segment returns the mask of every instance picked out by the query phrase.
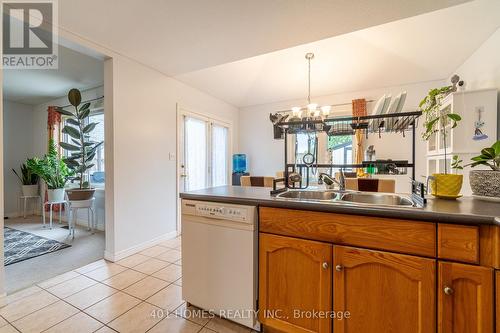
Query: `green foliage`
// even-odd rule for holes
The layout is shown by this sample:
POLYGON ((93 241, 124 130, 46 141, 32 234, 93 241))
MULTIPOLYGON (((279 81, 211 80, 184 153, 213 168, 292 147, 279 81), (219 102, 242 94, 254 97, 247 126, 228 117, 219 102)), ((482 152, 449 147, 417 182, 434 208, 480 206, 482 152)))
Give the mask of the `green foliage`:
POLYGON ((328 136, 328 142, 327 149, 333 149, 338 146, 344 144, 348 143, 352 143, 352 136, 350 135, 346 135, 344 136, 328 136))
POLYGON ((53 140, 49 140, 49 150, 42 160, 36 157, 27 161, 27 167, 45 181, 49 189, 54 189, 63 188, 73 173, 67 166, 63 160, 59 158, 56 146, 53 140))
POLYGON ((67 117, 67 125, 61 130, 71 138, 71 143, 61 142, 60 146, 64 149, 69 152, 70 156, 65 159, 66 165, 77 175, 74 179, 80 181, 80 188, 89 188, 89 182, 85 180, 88 170, 95 166, 91 162, 95 156, 97 151, 104 142, 94 142, 90 140, 90 134, 94 129, 98 123, 87 123, 87 119, 90 113, 90 103, 84 103, 80 108, 81 100, 81 95, 79 89, 71 89, 68 94, 68 100, 75 110, 73 112, 59 108, 57 112, 67 117))
POLYGON ((13 172, 17 177, 20 181, 22 185, 34 185, 38 184, 39 178, 39 176, 32 171, 27 165, 27 163, 29 163, 34 159, 27 159, 27 162, 20 165, 21 174, 22 176, 19 175, 15 169, 12 169, 13 172))
POLYGON ((450 121, 452 122, 452 128, 456 127, 461 119, 460 115, 446 112, 445 110, 441 110, 442 103, 442 99, 448 95, 452 89, 452 85, 439 88, 431 89, 426 97, 420 102, 419 107, 423 112, 425 119, 424 123, 425 131, 422 135, 424 140, 428 140, 432 134, 438 131, 440 125, 443 126, 450 121))
MULTIPOLYGON (((451 113, 447 110, 442 108, 442 101, 448 94, 452 92, 453 86, 446 86, 444 87, 431 89, 426 97, 420 102, 419 107, 422 111, 425 119, 424 124, 425 130, 422 134, 423 140, 428 140, 434 133, 438 132, 440 127, 442 129, 441 134, 443 137, 443 142, 446 142, 447 131, 445 130, 445 126, 451 121, 451 128, 455 128, 461 120, 461 116, 455 113, 451 113)), ((446 147, 445 147, 444 154, 445 160, 447 155, 446 147)), ((444 174, 447 174, 447 167, 445 166, 444 174)))
POLYGON ((472 158, 473 163, 467 165, 473 167, 480 165, 484 165, 489 166, 492 170, 496 171, 500 171, 500 141, 498 141, 490 147, 482 149, 481 154, 478 156, 472 158))
POLYGON ((462 170, 463 168, 462 164, 463 160, 459 159, 459 157, 458 155, 454 155, 452 158, 451 164, 451 168, 457 170, 462 170))

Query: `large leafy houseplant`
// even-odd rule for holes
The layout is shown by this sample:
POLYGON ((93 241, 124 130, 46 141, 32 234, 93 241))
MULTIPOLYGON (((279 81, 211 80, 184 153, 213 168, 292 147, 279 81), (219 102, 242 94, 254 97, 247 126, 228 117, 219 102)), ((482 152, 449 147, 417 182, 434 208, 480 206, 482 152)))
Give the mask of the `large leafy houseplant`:
MULTIPOLYGON (((448 153, 446 148, 447 132, 446 126, 451 123, 451 128, 455 128, 461 119, 461 116, 442 107, 443 99, 454 90, 454 86, 446 86, 439 88, 431 89, 426 97, 420 102, 419 107, 422 111, 424 116, 424 131, 421 136, 425 140, 429 140, 432 135, 439 132, 442 137, 442 142, 444 142, 444 160, 447 161, 447 157, 448 153)), ((432 194, 438 197, 449 198, 454 198, 458 197, 462 186, 463 176, 455 174, 448 174, 448 167, 446 162, 444 164, 444 173, 434 174, 429 178, 432 180, 432 194)))
POLYGON ((483 197, 491 197, 500 198, 500 141, 498 141, 490 147, 485 148, 481 150, 481 154, 472 158, 471 159, 472 163, 468 164, 472 167, 485 166, 491 170, 471 170, 469 174, 469 179, 472 190, 474 194, 483 197))
POLYGON ((58 112, 66 117, 66 124, 61 131, 70 137, 70 142, 61 142, 60 146, 70 154, 65 160, 69 167, 75 174, 74 180, 78 181, 80 192, 76 191, 68 192, 68 195, 73 192, 75 196, 72 200, 78 200, 87 199, 93 195, 94 189, 89 189, 90 185, 88 178, 88 170, 94 166, 92 161, 103 142, 95 142, 90 139, 90 134, 95 128, 98 123, 94 122, 89 123, 88 120, 90 113, 90 101, 80 106, 81 102, 81 92, 77 89, 71 89, 68 94, 68 99, 70 103, 74 108, 72 111, 58 108, 58 112))
POLYGON ((60 157, 57 151, 56 145, 52 139, 49 142, 49 147, 48 152, 42 160, 36 157, 26 162, 29 169, 43 179, 47 186, 48 198, 49 202, 60 202, 64 200, 64 187, 72 175, 72 172, 60 157))

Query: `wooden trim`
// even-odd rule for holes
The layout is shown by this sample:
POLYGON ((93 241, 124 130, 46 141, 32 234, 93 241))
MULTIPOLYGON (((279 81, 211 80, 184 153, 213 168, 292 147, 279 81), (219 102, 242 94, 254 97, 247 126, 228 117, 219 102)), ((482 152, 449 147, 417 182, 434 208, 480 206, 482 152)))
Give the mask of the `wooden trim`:
POLYGON ((500 227, 491 225, 481 225, 479 228, 480 250, 480 265, 485 266, 492 267, 498 269, 500 268, 500 227))
POLYGON ((438 223, 438 258, 476 264, 479 263, 479 227, 475 226, 470 226, 447 224, 438 223))
POLYGON ((357 246, 368 248, 413 254, 429 257, 436 257, 436 228, 435 223, 423 222, 417 222, 408 220, 340 214, 264 207, 259 207, 259 225, 260 231, 279 235, 323 241, 337 244, 357 246))

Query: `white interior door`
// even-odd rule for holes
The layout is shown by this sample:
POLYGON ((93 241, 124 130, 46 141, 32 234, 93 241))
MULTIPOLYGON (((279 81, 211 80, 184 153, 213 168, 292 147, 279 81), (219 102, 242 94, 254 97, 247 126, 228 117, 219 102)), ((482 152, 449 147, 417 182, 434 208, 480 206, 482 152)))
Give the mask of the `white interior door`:
POLYGON ((230 163, 230 126, 222 122, 193 114, 186 113, 181 116, 179 139, 179 154, 180 158, 179 173, 179 191, 192 191, 209 187, 226 185, 229 183, 230 163))

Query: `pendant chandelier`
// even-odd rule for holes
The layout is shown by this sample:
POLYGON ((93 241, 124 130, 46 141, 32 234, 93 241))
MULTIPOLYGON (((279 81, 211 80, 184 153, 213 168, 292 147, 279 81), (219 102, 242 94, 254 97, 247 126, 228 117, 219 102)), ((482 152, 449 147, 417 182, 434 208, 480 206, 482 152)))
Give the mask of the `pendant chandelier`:
POLYGON ((295 106, 291 108, 292 113, 292 117, 296 119, 304 117, 318 119, 320 116, 322 119, 327 118, 331 110, 331 105, 318 106, 320 105, 311 101, 311 62, 314 58, 314 53, 306 53, 305 58, 308 62, 308 87, 307 106, 295 106))

